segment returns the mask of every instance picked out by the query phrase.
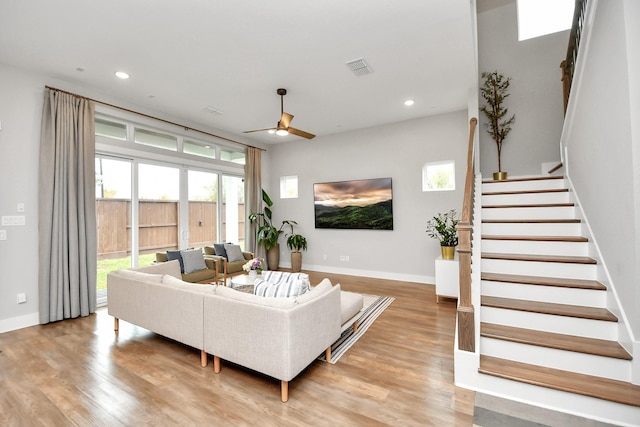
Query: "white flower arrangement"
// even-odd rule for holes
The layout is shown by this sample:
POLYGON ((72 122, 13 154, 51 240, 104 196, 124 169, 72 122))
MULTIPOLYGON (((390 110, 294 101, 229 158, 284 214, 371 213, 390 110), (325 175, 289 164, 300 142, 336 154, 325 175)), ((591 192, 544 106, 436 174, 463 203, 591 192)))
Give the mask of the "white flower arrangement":
POLYGON ((264 260, 260 258, 253 258, 243 265, 243 270, 248 272, 252 270, 256 270, 259 274, 264 268, 264 260))

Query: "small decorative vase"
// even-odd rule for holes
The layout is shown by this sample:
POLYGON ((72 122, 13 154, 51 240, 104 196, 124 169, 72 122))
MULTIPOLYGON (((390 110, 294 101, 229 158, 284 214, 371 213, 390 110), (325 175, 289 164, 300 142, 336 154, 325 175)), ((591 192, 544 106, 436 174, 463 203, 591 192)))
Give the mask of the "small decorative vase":
POLYGON ((455 251, 455 246, 441 246, 441 252, 443 261, 444 260, 452 260, 454 259, 455 251))
POLYGON ((249 270, 248 274, 251 281, 255 281, 255 280, 257 277, 257 270, 249 270))
POLYGON ((507 178, 507 172, 499 171, 501 172, 494 172, 493 175, 493 179, 496 180, 506 180, 507 178))

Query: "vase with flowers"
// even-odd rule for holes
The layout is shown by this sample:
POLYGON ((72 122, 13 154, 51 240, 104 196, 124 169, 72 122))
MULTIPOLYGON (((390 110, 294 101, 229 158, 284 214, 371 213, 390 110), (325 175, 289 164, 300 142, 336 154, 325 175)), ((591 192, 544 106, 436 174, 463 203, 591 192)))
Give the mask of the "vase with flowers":
POLYGON ((261 275, 264 268, 265 263, 264 259, 260 258, 253 258, 245 263, 242 267, 244 271, 247 271, 250 278, 255 279, 259 273, 261 275))

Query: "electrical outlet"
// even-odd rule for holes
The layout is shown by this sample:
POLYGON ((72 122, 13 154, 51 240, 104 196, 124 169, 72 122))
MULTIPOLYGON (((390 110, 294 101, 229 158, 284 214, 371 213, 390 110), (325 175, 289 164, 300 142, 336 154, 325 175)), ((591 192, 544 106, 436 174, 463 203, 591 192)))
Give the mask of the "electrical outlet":
POLYGON ((345 261, 345 256, 343 255, 340 256, 340 261, 345 261))
POLYGON ((5 240, 7 240, 7 231, 5 230, 0 230, 0 241, 5 240))
POLYGON ((26 303, 27 300, 26 295, 25 293, 21 293, 17 294, 17 303, 19 304, 26 303))
POLYGON ((327 259, 327 255, 325 254, 323 254, 323 259, 326 260, 327 259))
POLYGON ((350 257, 348 256, 349 255, 345 256, 345 261, 348 262, 350 261, 350 257))

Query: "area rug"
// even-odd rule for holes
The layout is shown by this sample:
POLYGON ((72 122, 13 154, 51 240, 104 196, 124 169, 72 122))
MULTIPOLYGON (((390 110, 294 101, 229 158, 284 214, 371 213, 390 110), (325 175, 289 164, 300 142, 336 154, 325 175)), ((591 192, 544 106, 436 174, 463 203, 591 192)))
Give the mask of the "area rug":
MULTIPOLYGON (((354 332, 352 327, 347 328, 341 335, 341 336, 331 347, 331 364, 335 364, 357 341, 362 336, 378 317, 396 298, 390 297, 363 294, 363 307, 357 320, 358 324, 357 332, 354 332)), ((318 359, 326 362, 326 360, 324 352, 318 359)))

